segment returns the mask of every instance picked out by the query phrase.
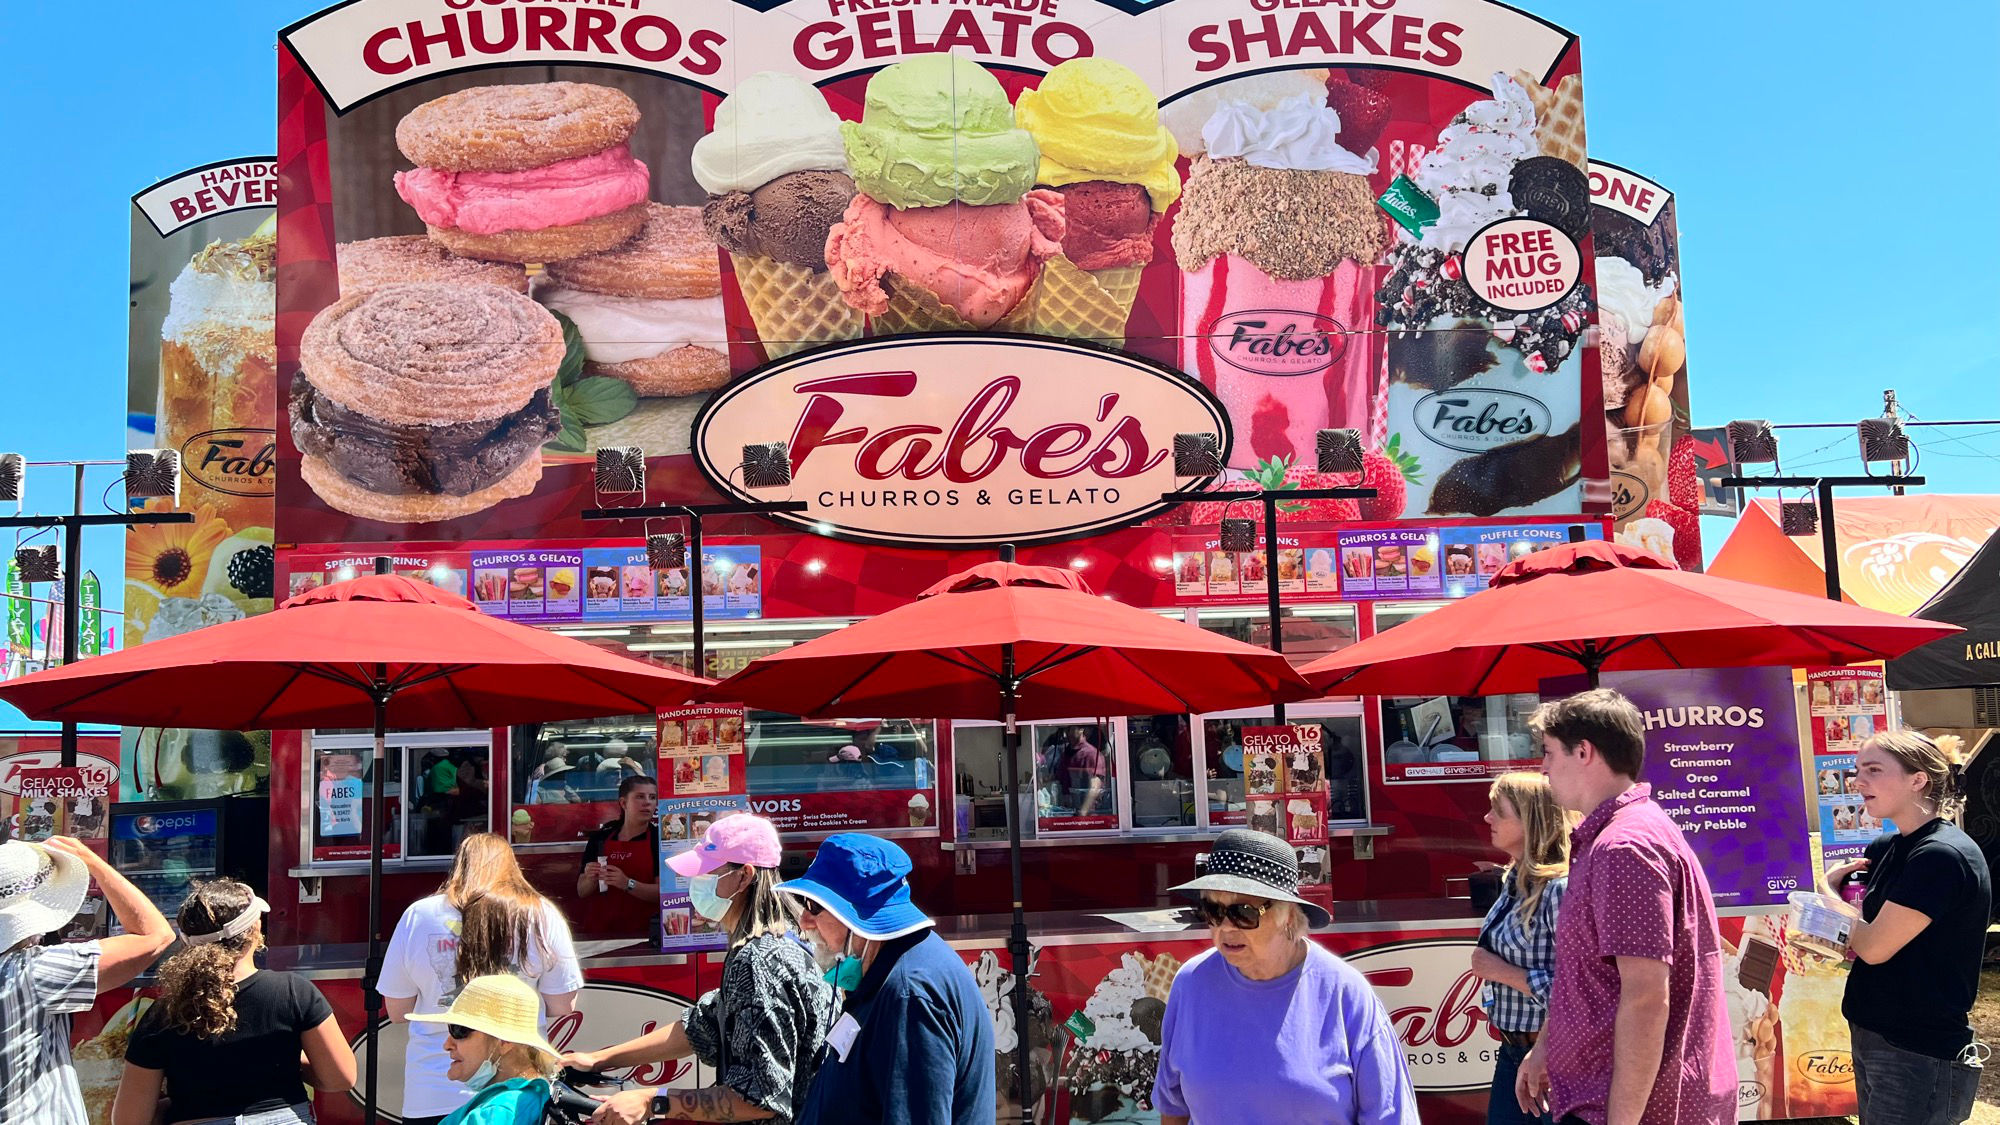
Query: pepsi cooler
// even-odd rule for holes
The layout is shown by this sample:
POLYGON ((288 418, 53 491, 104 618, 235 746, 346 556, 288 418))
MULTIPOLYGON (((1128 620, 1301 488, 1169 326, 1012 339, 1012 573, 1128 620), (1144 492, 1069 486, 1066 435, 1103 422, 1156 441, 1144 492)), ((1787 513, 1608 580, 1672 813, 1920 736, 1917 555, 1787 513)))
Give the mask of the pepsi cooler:
POLYGON ((124 802, 111 806, 108 862, 136 885, 171 921, 196 882, 224 876, 249 884, 261 896, 266 894, 269 839, 269 797, 232 796, 208 799, 165 802, 124 802))

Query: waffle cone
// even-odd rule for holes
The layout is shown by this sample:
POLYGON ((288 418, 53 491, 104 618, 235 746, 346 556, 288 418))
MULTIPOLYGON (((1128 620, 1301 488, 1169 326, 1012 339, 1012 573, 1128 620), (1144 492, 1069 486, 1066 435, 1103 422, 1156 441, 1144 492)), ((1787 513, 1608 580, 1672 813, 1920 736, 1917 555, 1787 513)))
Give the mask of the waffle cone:
POLYGON ((1171 954, 1162 953, 1151 959, 1140 956, 1140 962, 1143 967, 1143 979, 1147 995, 1163 1002, 1167 1000, 1173 980, 1181 965, 1171 954))
POLYGON ((1053 337, 1088 340, 1119 348, 1124 346, 1126 325, 1144 267, 1136 265, 1085 272, 1063 255, 1048 260, 1024 303, 1033 307, 1032 332, 1053 337))
POLYGON ((773 359, 819 344, 860 338, 863 326, 863 315, 842 299, 837 285, 827 271, 813 271, 768 257, 741 255, 732 258, 738 286, 757 328, 759 338, 768 356, 773 359))
MULTIPOLYGON (((899 274, 893 274, 889 283, 890 297, 887 311, 870 318, 870 335, 880 336, 939 331, 970 331, 979 327, 967 320, 935 293, 911 282, 899 274)), ((1035 289, 1031 287, 1029 293, 990 329, 997 331, 1033 332, 1032 316, 1035 289)))
POLYGON ((1582 82, 1580 76, 1572 75, 1560 81, 1554 89, 1544 86, 1525 70, 1514 72, 1513 77, 1524 87, 1534 104, 1537 119, 1536 134, 1540 154, 1561 159, 1587 171, 1582 82))

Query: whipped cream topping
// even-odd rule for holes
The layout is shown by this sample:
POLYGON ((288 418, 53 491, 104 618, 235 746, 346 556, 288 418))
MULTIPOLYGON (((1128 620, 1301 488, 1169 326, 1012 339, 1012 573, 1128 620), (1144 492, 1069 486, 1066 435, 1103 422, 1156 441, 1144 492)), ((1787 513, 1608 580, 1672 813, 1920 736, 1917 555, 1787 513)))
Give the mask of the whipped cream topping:
POLYGON ((211 330, 218 327, 251 331, 273 332, 275 327, 275 283, 269 280, 252 280, 201 271, 190 265, 182 269, 170 286, 168 314, 162 325, 162 338, 187 343, 198 328, 211 330))
POLYGON ((1323 69, 1304 69, 1252 74, 1226 80, 1182 96, 1161 107, 1160 119, 1173 135, 1182 154, 1191 158, 1206 151, 1203 129, 1225 101, 1242 103, 1265 111, 1290 98, 1305 95, 1325 101, 1328 72, 1323 69))
POLYGON ((1144 975, 1136 954, 1127 952, 1123 955, 1120 967, 1106 975, 1086 1003, 1084 1010, 1096 1029, 1087 1042, 1090 1048, 1114 1051, 1157 1051, 1160 1045, 1152 1041, 1130 1020, 1133 1003, 1146 995, 1144 975))
POLYGON ((1655 286, 1647 285, 1640 270, 1623 258, 1602 256, 1595 259, 1599 306, 1617 313, 1625 323, 1627 344, 1635 347, 1642 343, 1652 324, 1654 310, 1660 301, 1672 295, 1677 285, 1676 276, 1670 272, 1655 286))
MULTIPOLYGON (((1425 156, 1410 176, 1413 182, 1440 205, 1440 219, 1420 240, 1427 246, 1454 251, 1462 249, 1470 235, 1486 224, 1515 212, 1506 186, 1515 165, 1539 151, 1534 136, 1536 117, 1532 99, 1518 81, 1498 72, 1493 77, 1494 97, 1471 104, 1440 133, 1438 146, 1425 156)), ((1412 240, 1406 232, 1400 232, 1405 241, 1412 240)))
POLYGON ((1337 111, 1325 104, 1323 87, 1318 96, 1308 93, 1287 97, 1267 109, 1235 100, 1220 103, 1202 130, 1207 153, 1214 158, 1238 157, 1255 166, 1278 169, 1335 172, 1366 175, 1375 171, 1376 159, 1358 156, 1339 146, 1340 119, 1337 111))
POLYGON ((695 344, 721 350, 727 337, 721 296, 674 299, 635 298, 570 289, 550 284, 537 284, 535 296, 543 305, 568 317, 577 326, 588 361, 604 364, 650 358, 680 347, 695 344))

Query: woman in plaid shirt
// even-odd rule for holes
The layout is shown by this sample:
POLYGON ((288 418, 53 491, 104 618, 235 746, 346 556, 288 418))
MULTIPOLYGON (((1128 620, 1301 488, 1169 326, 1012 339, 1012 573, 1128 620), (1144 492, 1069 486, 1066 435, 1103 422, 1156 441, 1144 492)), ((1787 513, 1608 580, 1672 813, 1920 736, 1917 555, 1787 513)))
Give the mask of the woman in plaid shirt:
POLYGON ((1554 965, 1558 911, 1568 881, 1570 818, 1557 803, 1544 774, 1517 771, 1497 777, 1489 792, 1489 811, 1485 816, 1493 846, 1510 856, 1499 897, 1485 917, 1470 969, 1485 980, 1482 999, 1490 1024, 1501 1039, 1487 1117, 1489 1125, 1517 1125, 1548 1120, 1523 1113, 1514 1096, 1515 1074, 1543 1028, 1554 965))

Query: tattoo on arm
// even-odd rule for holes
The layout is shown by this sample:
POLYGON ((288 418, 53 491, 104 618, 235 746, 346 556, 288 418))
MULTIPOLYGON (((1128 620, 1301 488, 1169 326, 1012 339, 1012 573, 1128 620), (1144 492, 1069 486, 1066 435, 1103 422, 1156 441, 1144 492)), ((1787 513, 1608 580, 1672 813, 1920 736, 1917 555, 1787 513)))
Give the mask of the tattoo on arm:
POLYGON ((731 1123, 768 1117, 767 1113, 746 1114, 742 1112, 742 1102, 734 1091, 724 1087, 710 1087, 696 1090, 678 1091, 674 1093, 677 1109, 675 1116, 694 1121, 731 1123))

